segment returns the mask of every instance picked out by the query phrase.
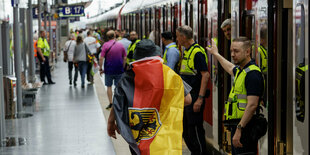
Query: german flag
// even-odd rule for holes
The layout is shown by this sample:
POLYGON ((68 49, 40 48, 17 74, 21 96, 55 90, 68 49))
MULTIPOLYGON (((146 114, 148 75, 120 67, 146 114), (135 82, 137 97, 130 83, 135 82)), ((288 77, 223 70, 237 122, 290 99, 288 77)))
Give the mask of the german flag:
POLYGON ((132 69, 126 72, 123 76, 115 90, 113 101, 115 115, 118 127, 123 138, 128 142, 130 146, 137 154, 148 155, 156 154, 157 155, 172 155, 182 154, 182 142, 183 122, 184 92, 183 81, 176 73, 167 66, 162 64, 161 60, 155 59, 151 59, 147 60, 139 61, 132 64, 132 69))

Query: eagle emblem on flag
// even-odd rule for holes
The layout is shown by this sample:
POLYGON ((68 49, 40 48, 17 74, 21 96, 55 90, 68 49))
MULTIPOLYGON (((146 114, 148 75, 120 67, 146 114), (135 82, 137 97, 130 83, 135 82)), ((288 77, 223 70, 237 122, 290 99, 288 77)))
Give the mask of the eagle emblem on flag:
POLYGON ((161 124, 160 119, 158 112, 156 108, 141 108, 143 109, 137 108, 129 108, 129 124, 133 134, 135 141, 136 139, 137 144, 139 144, 141 140, 147 140, 153 138, 156 134, 160 128, 161 124))

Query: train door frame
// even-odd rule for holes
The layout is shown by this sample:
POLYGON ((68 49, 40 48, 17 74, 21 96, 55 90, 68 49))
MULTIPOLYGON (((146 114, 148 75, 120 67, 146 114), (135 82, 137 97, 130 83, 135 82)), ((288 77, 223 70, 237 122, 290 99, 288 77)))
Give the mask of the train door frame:
POLYGON ((167 31, 173 32, 172 31, 172 5, 171 4, 167 4, 168 8, 167 9, 167 31))
POLYGON ((176 39, 176 30, 178 26, 179 22, 179 6, 177 2, 175 3, 174 4, 172 8, 172 13, 173 11, 172 16, 172 31, 171 31, 173 35, 173 41, 176 42, 177 42, 176 39))
POLYGON ((145 38, 149 38, 150 29, 149 26, 150 28, 149 23, 150 19, 151 21, 150 16, 149 9, 145 9, 144 11, 144 15, 145 21, 144 20, 145 25, 144 23, 145 27, 144 25, 145 38))
MULTIPOLYGON (((308 43, 309 39, 309 0, 294 0, 293 3, 293 81, 293 122, 293 154, 309 154, 309 149, 307 146, 309 143, 309 96, 305 94, 309 91, 309 72, 308 68, 305 72, 305 86, 304 91, 305 95, 304 104, 304 118, 303 122, 297 119, 296 107, 300 105, 297 104, 297 91, 296 80, 298 76, 297 71, 297 67, 300 63, 298 59, 300 58, 301 51, 303 55, 303 60, 305 65, 309 66, 309 47, 308 43), (298 17, 298 11, 300 11, 300 17, 298 17), (302 45, 301 47, 298 45, 302 45), (300 9, 297 8, 300 7, 300 9), (308 106, 308 108, 305 107, 308 106)), ((298 107, 301 108, 303 107, 298 107)))
POLYGON ((159 37, 160 39, 161 29, 161 9, 160 7, 156 7, 154 8, 155 12, 155 25, 154 23, 155 27, 155 43, 158 45, 160 45, 160 41, 159 37))
POLYGON ((145 39, 146 38, 145 27, 146 27, 145 22, 146 18, 145 20, 145 15, 144 10, 141 10, 140 13, 140 24, 138 25, 140 25, 141 39, 145 39))

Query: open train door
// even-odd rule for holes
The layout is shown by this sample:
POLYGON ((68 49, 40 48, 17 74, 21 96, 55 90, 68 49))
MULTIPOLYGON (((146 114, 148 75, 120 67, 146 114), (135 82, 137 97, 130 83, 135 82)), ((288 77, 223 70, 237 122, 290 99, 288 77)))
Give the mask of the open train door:
POLYGON ((294 0, 293 3, 293 57, 293 154, 305 155, 309 155, 309 146, 308 148, 309 140, 309 94, 309 76, 309 72, 308 68, 309 62, 309 9, 309 0, 294 0))

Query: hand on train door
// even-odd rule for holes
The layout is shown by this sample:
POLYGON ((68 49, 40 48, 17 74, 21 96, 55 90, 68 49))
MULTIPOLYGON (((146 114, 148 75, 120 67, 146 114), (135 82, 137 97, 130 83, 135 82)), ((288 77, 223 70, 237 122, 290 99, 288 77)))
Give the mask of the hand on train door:
POLYGON ((212 42, 211 46, 209 46, 205 47, 209 53, 213 55, 217 53, 218 53, 218 49, 216 45, 216 43, 212 38, 212 42))

